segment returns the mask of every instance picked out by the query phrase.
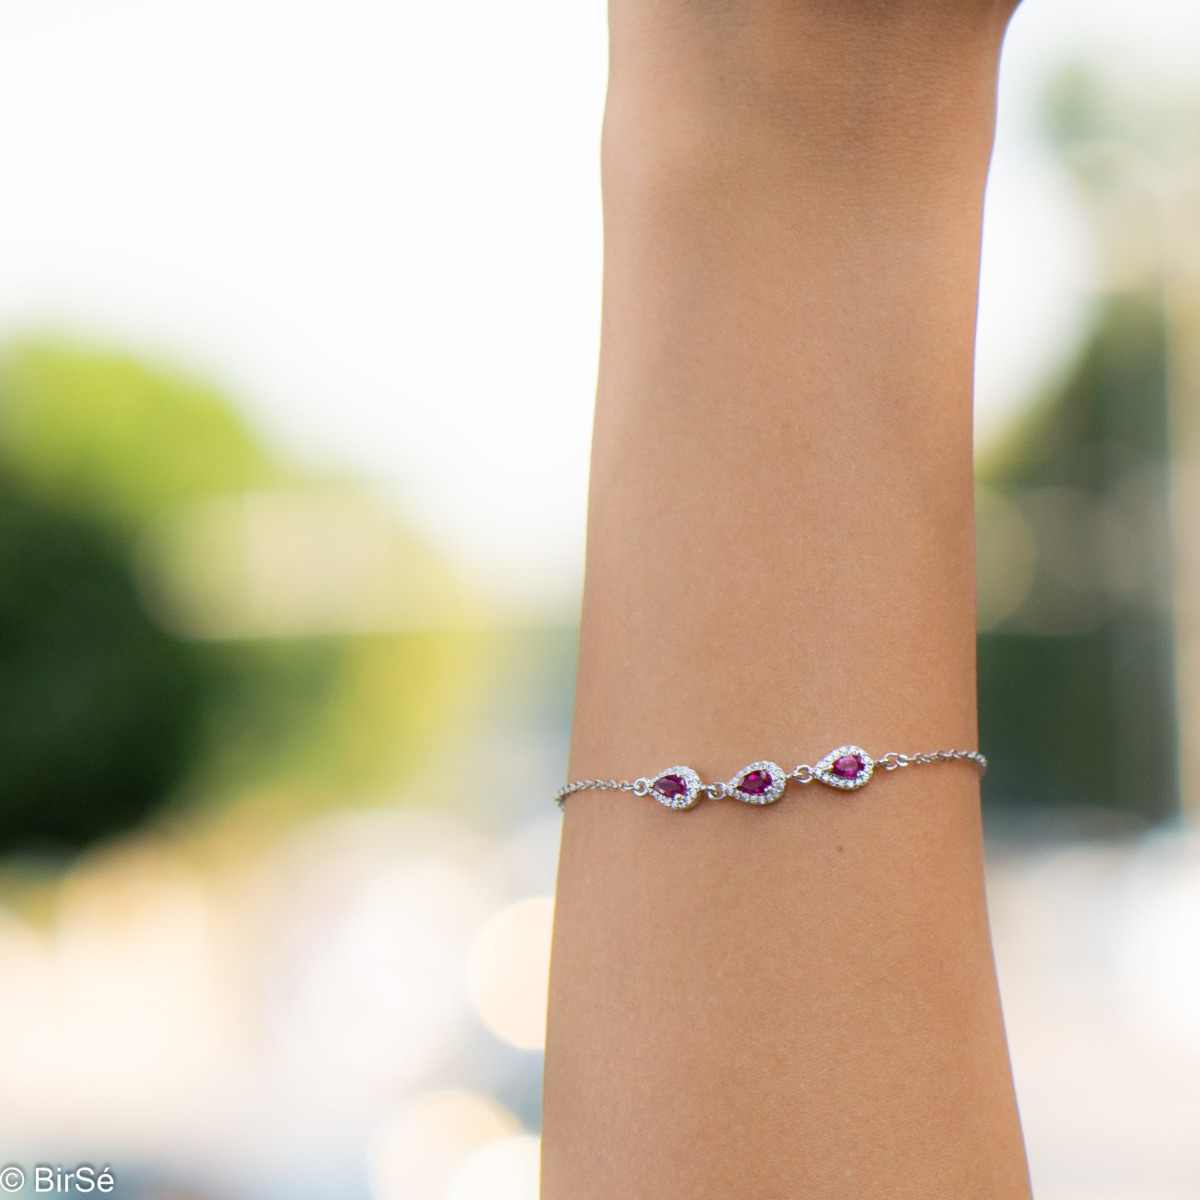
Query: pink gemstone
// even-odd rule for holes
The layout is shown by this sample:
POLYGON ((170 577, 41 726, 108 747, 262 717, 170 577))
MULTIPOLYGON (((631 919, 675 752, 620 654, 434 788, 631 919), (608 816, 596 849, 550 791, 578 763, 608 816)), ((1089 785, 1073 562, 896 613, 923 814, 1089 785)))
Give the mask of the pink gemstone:
POLYGON ((770 772, 765 770, 754 770, 745 774, 738 782, 737 786, 740 791, 750 795, 762 795, 770 791, 773 782, 770 772))
POLYGON ((669 774, 657 780, 652 786, 653 790, 659 795, 667 799, 673 799, 687 794, 688 788, 684 778, 677 775, 669 774))
POLYGON ((832 763, 832 772, 842 778, 854 780, 862 770, 864 765, 862 760, 856 755, 843 755, 832 763))

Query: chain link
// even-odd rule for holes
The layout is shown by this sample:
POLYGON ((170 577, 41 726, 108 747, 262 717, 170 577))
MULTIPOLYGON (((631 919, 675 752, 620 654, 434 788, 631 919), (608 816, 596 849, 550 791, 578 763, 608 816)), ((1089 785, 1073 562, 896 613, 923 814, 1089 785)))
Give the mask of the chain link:
POLYGON ((981 775, 986 774, 988 765, 985 756, 975 750, 940 750, 932 752, 924 752, 912 755, 907 755, 894 752, 888 752, 876 760, 876 766, 885 771, 891 771, 901 767, 957 760, 968 760, 974 762, 979 766, 981 775))

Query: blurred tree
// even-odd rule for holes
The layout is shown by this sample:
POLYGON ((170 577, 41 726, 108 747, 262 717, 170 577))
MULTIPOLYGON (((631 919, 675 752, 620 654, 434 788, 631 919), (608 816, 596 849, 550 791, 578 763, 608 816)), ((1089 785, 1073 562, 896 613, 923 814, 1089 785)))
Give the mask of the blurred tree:
POLYGON ((0 848, 27 846, 77 847, 127 829, 186 793, 223 800, 258 782, 297 780, 303 793, 356 786, 386 777, 428 743, 447 712, 447 673, 463 663, 461 651, 436 634, 403 632, 414 618, 454 614, 456 586, 435 556, 399 528, 393 517, 342 483, 302 474, 272 459, 211 386, 114 352, 42 340, 12 345, 0 362, 0 848))
POLYGON ((193 648, 157 628, 142 611, 125 560, 95 527, 19 493, 8 483, 0 483, 0 768, 0 845, 52 843, 76 846, 136 821, 178 786, 196 754, 199 720, 212 680, 193 648))
MULTIPOLYGON (((1122 811, 1146 820, 1174 813, 1177 803, 1166 462, 1165 366, 1161 312, 1149 297, 1135 295, 1110 297, 1090 343, 1062 390, 1030 413, 977 469, 981 487, 1004 496, 1026 524, 1036 566, 1013 611, 979 635, 980 738, 995 760, 987 792, 1004 803, 1084 806, 1122 811)), ((988 544, 1005 531, 990 527, 985 515, 979 527, 980 561, 1002 549, 988 544)))
POLYGON ((114 538, 128 546, 154 514, 175 501, 197 495, 228 492, 300 479, 273 462, 217 390, 177 370, 151 366, 130 355, 47 340, 29 340, 10 347, 0 367, 0 464, 31 493, 43 495, 61 507, 88 515, 114 538))
MULTIPOLYGON (((1116 810, 1146 822, 1177 813, 1181 792, 1177 676, 1179 539, 1180 499, 1175 482, 1185 437, 1179 411, 1188 388, 1179 368, 1180 318, 1196 311, 1196 275, 1179 270, 1185 257, 1195 259, 1200 236, 1195 222, 1181 221, 1174 201, 1199 163, 1194 106, 1177 100, 1152 112, 1107 96, 1088 73, 1073 68, 1051 90, 1045 110, 1045 132, 1070 171, 1095 238, 1103 283, 1092 337, 1061 386, 1043 398, 979 464, 980 635, 979 666, 981 740, 996 756, 989 797, 1012 804, 1072 804, 1116 810), (1013 547, 1028 544, 1028 568, 1013 547), (996 580, 1004 602, 987 593, 996 580)), ((1193 323, 1184 340, 1194 342, 1200 333, 1193 323)))

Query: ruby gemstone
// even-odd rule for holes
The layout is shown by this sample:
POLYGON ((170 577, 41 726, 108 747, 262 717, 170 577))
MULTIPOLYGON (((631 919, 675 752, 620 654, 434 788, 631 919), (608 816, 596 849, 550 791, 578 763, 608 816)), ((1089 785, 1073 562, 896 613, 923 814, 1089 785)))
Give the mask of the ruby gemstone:
POLYGON ((754 770, 745 774, 737 784, 738 790, 750 795, 763 795, 770 791, 773 782, 770 772, 765 770, 754 770))
POLYGON ((843 755, 832 763, 832 772, 841 778, 850 779, 856 778, 863 768, 863 761, 856 755, 843 755))
POLYGON ((652 786, 653 790, 659 795, 667 799, 673 799, 687 794, 688 788, 684 779, 678 775, 670 774, 657 780, 652 786))

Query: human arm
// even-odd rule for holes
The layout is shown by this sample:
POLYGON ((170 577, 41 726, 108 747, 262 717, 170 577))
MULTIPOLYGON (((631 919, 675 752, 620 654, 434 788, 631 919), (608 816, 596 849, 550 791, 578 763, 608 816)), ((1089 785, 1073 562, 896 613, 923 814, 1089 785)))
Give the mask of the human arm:
MULTIPOLYGON (((996 63, 1009 8, 965 1, 612 0, 610 80, 602 155, 605 225, 604 305, 571 777, 645 775, 678 762, 720 780, 757 757, 791 766, 848 740, 877 751, 975 745, 971 386, 981 204, 993 130, 996 63)), ((793 788, 764 809, 709 800, 682 814, 625 794, 581 792, 566 801, 558 879, 544 1098, 542 1200, 920 1197, 924 1200, 1027 1197, 1028 1187, 992 961, 983 886, 977 775, 964 763, 890 774, 848 794, 793 788)))

